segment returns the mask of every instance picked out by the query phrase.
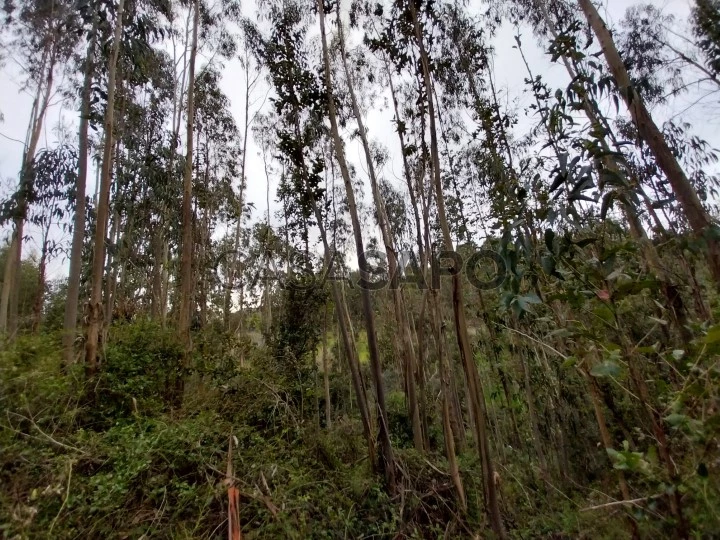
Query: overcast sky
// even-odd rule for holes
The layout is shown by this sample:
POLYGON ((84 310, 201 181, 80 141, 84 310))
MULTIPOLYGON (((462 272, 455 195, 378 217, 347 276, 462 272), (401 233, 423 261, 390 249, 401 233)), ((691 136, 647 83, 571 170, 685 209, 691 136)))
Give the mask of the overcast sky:
MULTIPOLYGON (((0 125, 0 192, 4 195, 16 185, 23 147, 20 141, 24 140, 33 97, 21 89, 23 79, 16 63, 10 58, 0 70, 0 112, 4 118, 0 125)), ((533 100, 524 83, 526 72, 518 51, 514 48, 516 28, 505 24, 494 39, 496 84, 501 91, 504 102, 509 103, 520 115, 516 136, 523 136, 538 119, 525 116, 524 108, 533 100)), ((677 116, 693 124, 695 134, 709 141, 713 147, 720 147, 719 115, 709 107, 697 106, 684 111, 698 97, 695 91, 674 100, 669 106, 652 112, 658 121, 677 116)), ((387 109, 370 111, 366 123, 370 137, 390 148, 391 159, 383 172, 385 178, 398 187, 403 170, 392 125, 392 111, 387 109)), ((523 37, 523 49, 536 75, 540 74, 551 87, 565 87, 569 79, 561 65, 551 65, 549 57, 536 44, 529 28, 520 29, 523 37)), ((253 219, 264 219, 266 208, 266 185, 264 169, 258 146, 250 139, 248 147, 247 177, 248 181, 247 199, 256 205, 253 219)), ((231 101, 233 113, 239 126, 243 124, 243 72, 237 60, 225 63, 221 86, 231 101)), ((39 149, 54 144, 56 128, 60 123, 68 126, 73 133, 76 129, 78 113, 55 98, 46 119, 39 149)), ((677 17, 677 33, 688 34, 685 24, 692 0, 653 0, 652 3, 677 17)), ((609 23, 620 20, 627 8, 638 3, 632 0, 606 0, 601 7, 601 12, 609 23)), ((62 278, 67 273, 67 261, 61 256, 49 265, 48 279, 62 278)), ((356 165, 361 175, 365 170, 359 147, 349 146, 348 156, 356 165)), ((95 175, 88 177, 88 193, 94 192, 95 175)), ((30 241, 23 250, 25 255, 38 248, 30 241)), ((267 92, 265 83, 257 89, 256 97, 261 97, 267 92)), ((0 231, 0 238, 8 238, 8 228, 0 231)), ((253 12, 249 2, 244 2, 246 12, 253 12)), ((271 188, 271 198, 274 198, 275 184, 271 188)))

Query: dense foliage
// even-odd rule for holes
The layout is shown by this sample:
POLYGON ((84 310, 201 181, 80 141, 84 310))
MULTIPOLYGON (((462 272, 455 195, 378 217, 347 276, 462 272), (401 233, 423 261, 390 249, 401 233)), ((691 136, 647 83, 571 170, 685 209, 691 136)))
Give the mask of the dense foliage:
POLYGON ((665 13, 657 3, 632 5, 614 24, 593 0, 516 0, 467 5, 450 0, 258 1, 257 13, 233 1, 19 0, 5 3, 1 42, 23 66, 23 86, 34 99, 16 185, 0 204, 0 222, 10 234, 0 253, 0 486, 0 528, 4 538, 599 538, 711 538, 720 530, 720 248, 718 152, 691 125, 687 111, 699 106, 716 121, 720 45, 718 0, 696 0, 683 18, 665 13), (77 111, 77 137, 60 124, 50 144, 45 128, 56 99, 77 111), (502 88, 499 48, 515 50, 516 68, 526 74, 522 88, 502 88), (48 266, 67 260, 67 278, 48 280, 48 266))

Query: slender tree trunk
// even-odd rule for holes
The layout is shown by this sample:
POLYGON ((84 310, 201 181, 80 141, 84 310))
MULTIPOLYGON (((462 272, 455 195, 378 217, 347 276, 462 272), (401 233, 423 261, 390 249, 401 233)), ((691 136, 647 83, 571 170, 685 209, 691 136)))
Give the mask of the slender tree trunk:
POLYGON ((107 107, 105 113, 104 129, 105 135, 97 211, 97 216, 91 278, 91 292, 88 308, 88 320, 86 346, 86 370, 88 376, 93 376, 97 373, 98 357, 98 341, 102 320, 102 283, 105 264, 105 240, 109 209, 109 200, 113 160, 112 155, 113 146, 114 116, 117 66, 122 34, 124 6, 124 0, 119 1, 108 75, 107 107))
MULTIPOLYGON (((397 98, 389 65, 387 59, 383 57, 391 94, 396 123, 398 126, 397 130, 403 162, 403 172, 409 195, 415 223, 416 240, 418 248, 419 261, 425 260, 421 223, 417 200, 408 162, 404 132, 399 126, 401 121, 400 118, 397 98)), ((417 381, 418 393, 417 404, 425 448, 429 448, 428 425, 426 406, 424 358, 424 341, 423 317, 417 322, 420 329, 415 331, 418 344, 417 353, 417 381)), ((459 450, 463 447, 459 446, 459 450)))
MULTIPOLYGON (((183 179, 182 222, 182 244, 180 278, 180 292, 178 322, 178 334, 185 347, 185 352, 183 362, 183 371, 189 367, 191 344, 190 330, 192 314, 193 280, 193 212, 192 208, 193 144, 193 133, 195 110, 194 98, 195 68, 198 40, 199 14, 199 0, 194 0, 193 5, 194 15, 188 74, 187 107, 187 145, 183 179)), ((179 383, 178 392, 182 391, 183 372, 178 379, 179 383)), ((175 399, 182 399, 178 394, 175 399)))
POLYGON ((165 245, 163 230, 165 226, 165 220, 164 216, 165 212, 164 208, 161 209, 160 221, 157 225, 157 230, 153 237, 153 256, 154 260, 152 276, 152 294, 151 315, 152 319, 157 321, 161 319, 162 310, 163 288, 163 267, 162 263, 163 259, 164 243, 165 245))
POLYGON ((92 78, 94 70, 93 60, 96 38, 96 23, 93 17, 92 35, 85 60, 83 85, 81 95, 80 120, 78 150, 78 175, 76 179, 75 202, 75 213, 74 217, 67 294, 64 314, 63 333, 63 359, 66 366, 71 364, 74 359, 74 346, 77 329, 78 311, 82 266, 82 255, 85 232, 86 204, 86 190, 88 167, 88 135, 92 78))
POLYGON ((38 267, 38 273, 37 290, 33 308, 33 316, 32 331, 35 335, 38 333, 42 319, 42 310, 45 296, 46 280, 46 267, 48 251, 48 230, 46 229, 43 234, 43 240, 40 260, 38 267))
MULTIPOLYGON (((359 363, 355 339, 344 295, 337 280, 332 280, 330 287, 335 307, 339 330, 348 367, 351 377, 351 381, 358 403, 364 435, 368 449, 368 456, 372 471, 375 471, 377 466, 370 413, 367 396, 360 372, 359 363)), ((332 255, 327 235, 317 203, 313 200, 313 210, 315 215, 324 249, 324 266, 329 269, 332 259, 332 255)))
POLYGON ((326 306, 324 315, 323 334, 323 342, 322 363, 324 386, 325 410, 326 425, 327 429, 331 429, 332 425, 332 415, 331 417, 332 408, 330 398, 329 366, 327 355, 328 308, 326 303, 326 306))
POLYGON ((620 92, 640 136, 654 155, 658 166, 664 173, 694 233, 706 242, 708 249, 707 254, 708 264, 717 287, 720 287, 720 244, 716 236, 715 227, 709 215, 703 206, 695 190, 668 145, 663 134, 654 122, 641 97, 634 88, 624 63, 617 50, 612 36, 591 0, 577 0, 600 44, 606 60, 620 92))
POLYGON ((548 466, 542 440, 536 411, 535 410, 535 403, 530 376, 530 371, 526 361, 525 351, 516 344, 514 346, 520 363, 523 374, 524 386, 528 410, 528 415, 531 428, 532 441, 534 446, 540 467, 541 475, 544 481, 548 479, 548 466))
MULTIPOLYGON (((587 381, 589 392, 600 434, 602 444, 605 449, 613 448, 613 443, 607 425, 601 403, 598 390, 592 377, 587 371, 582 370, 582 375, 587 381)), ((617 475, 618 483, 623 500, 629 500, 631 499, 627 483, 623 471, 617 471, 617 475)), ((628 521, 633 539, 639 538, 639 533, 637 523, 633 517, 629 514, 628 521)))
MULTIPOLYGON (((108 252, 106 263, 107 272, 105 272, 106 278, 105 287, 104 304, 103 328, 107 329, 111 323, 116 292, 120 261, 119 260, 121 254, 119 253, 115 256, 108 252)), ((119 239, 120 237, 120 217, 119 212, 113 212, 110 228, 109 239, 113 247, 118 250, 120 245, 119 239)))
MULTIPOLYGON (((487 509, 492 527, 496 535, 501 538, 507 538, 502 520, 494 478, 494 473, 486 427, 487 419, 484 397, 468 334, 460 272, 455 272, 452 278, 452 300, 458 345, 468 388, 468 399, 475 430, 475 435, 483 470, 483 480, 487 509)), ((452 252, 454 246, 446 214, 442 184, 435 117, 435 110, 429 60, 426 50, 414 0, 409 0, 409 6, 421 59, 421 66, 427 101, 431 143, 431 160, 433 168, 433 179, 439 220, 445 249, 452 252)))
MULTIPOLYGON (((396 466, 390 439, 385 399, 384 383, 375 327, 375 322, 370 293, 367 287, 362 287, 361 295, 373 378, 376 392, 381 465, 390 493, 396 493, 397 486, 396 466)), ((323 2, 319 0, 317 4, 319 13, 325 80, 333 144, 345 186, 348 206, 352 224, 361 277, 367 282, 369 277, 366 270, 368 267, 365 253, 361 227, 350 174, 345 158, 343 142, 340 136, 336 113, 329 54, 325 26, 325 18, 323 2)))
POLYGON ((18 216, 14 221, 14 230, 7 255, 6 265, 3 277, 3 287, 0 296, 0 333, 9 332, 9 339, 13 340, 18 329, 19 285, 19 277, 21 272, 22 246, 24 234, 24 227, 27 214, 27 195, 32 186, 31 168, 34 160, 50 98, 53 85, 54 71, 56 64, 56 52, 53 44, 49 44, 50 49, 43 54, 42 67, 40 72, 45 74, 43 80, 38 81, 36 93, 31 111, 31 116, 28 128, 28 137, 21 166, 18 191, 19 195, 18 206, 18 216))
POLYGON ((391 227, 384 206, 377 179, 374 162, 362 116, 355 92, 353 78, 347 63, 345 51, 344 37, 339 7, 337 13, 337 19, 340 47, 340 52, 353 112, 356 120, 371 183, 371 188, 376 209, 378 223, 380 227, 383 241, 387 254, 389 279, 395 320, 400 334, 400 342, 399 346, 404 368, 408 406, 412 424, 414 447, 420 451, 424 450, 424 439, 420 414, 417 397, 415 355, 399 284, 399 272, 391 227))

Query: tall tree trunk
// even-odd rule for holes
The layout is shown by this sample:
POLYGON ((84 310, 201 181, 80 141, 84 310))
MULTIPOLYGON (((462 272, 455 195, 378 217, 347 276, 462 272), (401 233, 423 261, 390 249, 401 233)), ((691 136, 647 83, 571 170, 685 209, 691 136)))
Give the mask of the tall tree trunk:
POLYGON ((76 179, 75 206, 67 294, 64 314, 63 333, 63 357, 65 366, 71 364, 74 359, 74 345, 77 328, 79 297, 82 268, 82 255, 85 232, 86 204, 86 190, 88 167, 88 135, 90 108, 91 89, 94 67, 92 60, 95 48, 96 24, 94 17, 92 31, 92 36, 85 59, 83 84, 81 95, 78 159, 78 175, 76 179))
POLYGON ((377 218, 387 255, 389 279, 395 319, 400 336, 400 351, 403 363, 406 382, 408 407, 412 425, 414 447, 420 451, 424 450, 424 438, 417 396, 415 354, 400 288, 397 255, 394 245, 392 231, 379 188, 374 162, 362 116, 355 92, 353 78, 346 59, 344 37, 339 7, 337 7, 337 19, 340 48, 340 55, 346 78, 353 114, 356 120, 371 183, 371 188, 376 209, 377 218))
MULTIPOLYGON (((502 521, 494 478, 494 473, 486 427, 487 419, 484 397, 467 330, 461 275, 456 271, 452 277, 452 300, 457 339, 460 355, 465 373, 468 391, 468 400, 474 425, 475 437, 482 465, 484 489, 488 514, 495 534, 501 538, 506 538, 505 528, 502 521)), ((445 209, 444 197, 442 185, 435 116, 435 108, 429 58, 426 50, 414 0, 409 0, 408 4, 415 32, 416 41, 420 52, 422 74, 427 100, 431 143, 430 147, 434 186, 439 220, 445 249, 451 252, 454 247, 445 209)))
POLYGON ((41 72, 45 75, 43 80, 38 81, 36 92, 31 111, 31 116, 28 126, 27 144, 24 151, 21 166, 18 190, 18 214, 14 221, 14 230, 7 255, 6 265, 3 277, 3 287, 0 296, 0 333, 8 332, 10 340, 14 339, 18 328, 19 286, 19 278, 21 271, 22 249, 25 222, 27 215, 27 196, 32 186, 31 168, 34 160, 50 98, 53 85, 54 72, 57 57, 53 44, 49 44, 50 50, 46 50, 43 56, 41 72))
POLYGON ((88 376, 94 376, 97 371, 98 355, 98 341, 102 320, 102 283, 105 264, 105 240, 109 210, 109 200, 113 160, 112 155, 113 146, 114 116, 117 64, 121 42, 125 0, 119 0, 117 15, 108 74, 107 107, 105 113, 104 129, 105 135, 97 211, 97 217, 91 279, 91 292, 88 308, 88 321, 86 345, 86 370, 88 376))
MULTIPOLYGON (((192 202, 193 132, 195 109, 194 99, 195 67, 197 51, 199 19, 199 0, 194 0, 193 4, 194 14, 192 36, 188 72, 187 109, 187 146, 183 177, 182 224, 182 244, 180 278, 180 292, 178 322, 178 334, 185 347, 185 352, 183 362, 183 371, 189 367, 191 344, 190 330, 192 314, 193 278, 193 215, 192 202)), ((184 373, 179 376, 179 381, 184 380, 184 373)), ((180 395, 175 397, 180 400, 180 395)), ((182 391, 179 385, 178 390, 182 391)))
MULTIPOLYGON (((403 172, 409 195, 415 224, 415 231, 419 258, 425 265, 425 256, 420 215, 408 159, 408 154, 405 142, 404 130, 400 128, 400 119, 398 102, 388 61, 385 56, 383 57, 393 104, 395 119, 403 163, 403 172)), ((421 316, 417 324, 418 328, 415 332, 417 341, 417 380, 418 394, 417 403, 422 431, 424 438, 424 447, 429 448, 428 421, 426 407, 424 358, 424 317, 421 316)), ((423 306, 428 298, 423 297, 423 306)), ((461 450, 462 444, 457 449, 461 450)), ((456 437, 461 434, 455 433, 456 437)))
MULTIPOLYGON (((395 493, 397 489, 396 467, 390 438, 385 399, 385 394, 379 350, 375 328, 374 314, 369 289, 361 286, 361 293, 371 367, 376 393, 380 450, 381 468, 384 474, 390 492, 395 493)), ((351 219, 361 277, 367 281, 369 278, 360 222, 351 179, 345 156, 343 142, 340 136, 335 106, 335 100, 325 26, 325 17, 323 0, 317 2, 319 14, 325 81, 333 145, 345 186, 348 206, 351 219)))
POLYGON ((654 121, 646 107, 642 98, 634 88, 624 63, 618 52, 612 36, 591 0, 577 0, 601 46, 606 60, 640 137, 648 146, 655 158, 658 166, 664 173, 694 233, 705 240, 708 248, 707 255, 709 268, 716 283, 716 287, 720 287, 720 245, 715 233, 715 227, 709 215, 703 206, 695 190, 668 145, 663 134, 654 121))
POLYGON ((115 298, 120 262, 119 260, 121 255, 120 248, 120 216, 117 211, 113 213, 112 218, 109 235, 110 244, 119 252, 114 256, 109 252, 106 258, 106 268, 104 306, 104 315, 102 319, 103 327, 106 330, 112 322, 113 308, 115 302, 115 298))
POLYGON ((431 290, 430 295, 433 313, 433 327, 436 344, 441 390, 441 413, 446 455, 451 478, 457 494, 458 500, 463 511, 467 511, 467 502, 458 464, 455 445, 456 431, 458 427, 454 427, 451 412, 451 404, 454 392, 451 386, 452 373, 449 366, 445 351, 445 332, 441 305, 438 299, 438 290, 431 290))
MULTIPOLYGON (((372 471, 375 471, 377 466, 374 442, 372 432, 372 426, 367 396, 360 372, 359 361, 354 334, 347 308, 345 297, 337 280, 332 280, 330 287, 337 318, 339 331, 342 341, 353 389, 357 398, 365 440, 368 447, 368 456, 372 471)), ((325 227, 317 203, 313 200, 313 210, 315 215, 324 249, 324 266, 329 269, 332 262, 332 255, 325 227)))

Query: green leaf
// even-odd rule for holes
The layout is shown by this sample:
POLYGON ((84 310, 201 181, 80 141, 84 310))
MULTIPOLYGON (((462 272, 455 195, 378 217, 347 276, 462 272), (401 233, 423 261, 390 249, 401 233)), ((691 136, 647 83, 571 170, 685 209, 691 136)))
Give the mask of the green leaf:
POLYGON ((528 304, 538 304, 542 303, 541 299, 534 293, 529 293, 529 294, 519 297, 521 298, 519 299, 528 304))
POLYGON ((673 427, 678 427, 688 422, 688 417, 682 414, 676 413, 672 413, 663 419, 673 427))
POLYGON ((590 372, 592 376, 597 377, 615 377, 619 376, 621 372, 621 368, 616 362, 609 360, 605 360, 599 364, 595 365, 590 372))
POLYGON ((570 356, 565 359, 561 366, 562 368, 566 369, 574 366, 577 362, 577 358, 573 357, 575 356, 570 356))
POLYGON ((720 340, 720 325, 715 325, 709 329, 705 338, 704 342, 708 344, 714 343, 720 340))

